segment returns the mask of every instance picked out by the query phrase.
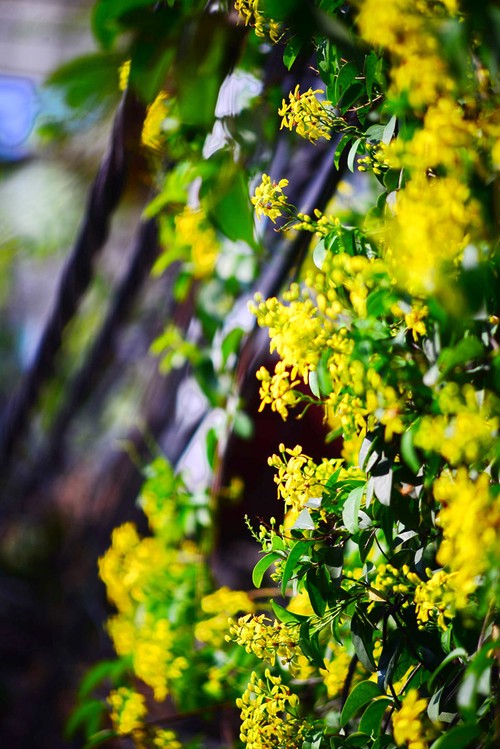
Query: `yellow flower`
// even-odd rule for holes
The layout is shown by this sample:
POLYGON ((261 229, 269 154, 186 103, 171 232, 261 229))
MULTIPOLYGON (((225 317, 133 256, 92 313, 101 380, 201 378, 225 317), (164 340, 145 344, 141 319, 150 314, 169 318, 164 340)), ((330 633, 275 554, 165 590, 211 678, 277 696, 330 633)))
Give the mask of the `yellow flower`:
POLYGON ((478 224, 479 210, 478 205, 471 197, 468 187, 455 177, 428 178, 422 173, 409 181, 404 189, 398 192, 395 207, 395 215, 385 223, 385 256, 391 272, 401 286, 416 295, 430 295, 444 283, 448 283, 448 275, 443 276, 441 271, 459 260, 464 249, 470 240, 470 234, 478 224))
POLYGON ((414 592, 414 598, 416 609, 417 620, 422 628, 427 622, 435 620, 442 630, 446 630, 448 626, 446 619, 452 619, 454 615, 455 603, 455 594, 452 585, 449 584, 453 577, 441 569, 433 574, 431 570, 427 570, 430 579, 427 582, 419 581, 414 592))
POLYGON ((125 687, 122 687, 117 690, 111 691, 107 699, 108 703, 111 708, 111 720, 116 731, 121 735, 129 734, 143 726, 143 721, 147 713, 144 695, 125 687))
POLYGON ((163 123, 167 116, 168 112, 168 96, 165 91, 161 91, 147 109, 141 135, 141 141, 143 145, 154 151, 159 151, 163 148, 164 142, 162 127, 163 123))
POLYGON ((280 361, 276 365, 273 376, 263 365, 256 373, 256 377, 261 383, 259 392, 261 403, 258 411, 262 411, 266 404, 270 404, 272 409, 280 414, 285 421, 288 415, 288 409, 296 405, 300 402, 300 394, 295 388, 300 384, 300 380, 293 377, 291 373, 288 371, 284 362, 280 361))
POLYGON ((320 138, 331 139, 330 131, 333 124, 332 118, 327 108, 332 103, 328 101, 320 102, 316 95, 325 93, 320 89, 314 90, 310 88, 301 94, 299 84, 294 91, 290 92, 288 104, 284 98, 278 113, 282 118, 280 129, 286 128, 290 130, 296 129, 299 135, 313 142, 320 138))
POLYGON ((283 215, 283 211, 288 207, 287 199, 283 192, 283 188, 288 185, 288 179, 282 179, 278 182, 271 182, 271 178, 267 174, 263 174, 261 184, 256 188, 255 193, 251 200, 256 209, 258 217, 262 216, 270 217, 274 224, 277 218, 283 215))
POLYGON ((302 746, 304 729, 308 727, 291 714, 298 702, 298 698, 287 686, 283 685, 280 677, 273 677, 267 668, 265 674, 265 680, 259 678, 256 673, 252 672, 249 684, 242 696, 236 700, 236 705, 241 711, 241 718, 240 739, 248 749, 277 749, 285 746, 289 749, 297 749, 302 746))
POLYGON ((424 731, 420 717, 426 708, 428 700, 424 699, 419 699, 417 690, 411 689, 403 699, 402 706, 400 710, 394 713, 393 718, 393 726, 394 738, 399 747, 405 745, 409 749, 427 749, 428 744, 424 736, 424 731))
POLYGON ((229 635, 225 636, 227 641, 233 640, 245 648, 248 653, 254 653, 258 658, 268 661, 273 666, 277 657, 287 664, 291 664, 300 652, 298 645, 299 635, 298 628, 288 626, 277 620, 271 620, 264 614, 257 616, 248 614, 241 617, 235 622, 230 618, 229 635))
POLYGON ((341 694, 349 669, 352 658, 341 645, 332 644, 330 648, 332 656, 325 659, 326 669, 320 669, 327 691, 329 699, 332 699, 341 694))
POLYGON ((222 588, 204 597, 201 602, 201 608, 204 613, 213 615, 197 623, 195 627, 195 638, 201 642, 220 648, 224 643, 229 624, 229 618, 242 612, 247 613, 253 613, 256 607, 245 591, 233 591, 226 587, 222 588))
POLYGON ((189 248, 191 261, 195 278, 205 278, 213 273, 219 252, 219 244, 215 230, 208 220, 206 214, 201 208, 195 209, 187 207, 175 217, 175 241, 177 246, 189 248))
POLYGON ((159 749, 182 749, 182 743, 178 740, 174 731, 167 729, 156 729, 153 738, 153 746, 159 749))
POLYGON ((239 12, 240 16, 245 21, 245 26, 250 25, 254 27, 255 32, 258 37, 265 38, 267 35, 274 43, 278 42, 281 37, 281 25, 272 19, 266 17, 260 10, 260 0, 235 0, 234 7, 239 12))
MULTIPOLYGON (((445 64, 439 53, 439 47, 437 39, 433 32, 436 23, 441 17, 439 3, 415 2, 411 0, 393 0, 384 4, 377 0, 362 0, 357 20, 360 31, 365 41, 377 47, 385 47, 391 55, 391 83, 388 96, 399 97, 403 92, 407 97, 411 106, 415 108, 422 108, 437 101, 439 97, 453 90, 453 83, 449 75, 445 64)), ((456 13, 456 4, 448 2, 445 9, 452 15, 456 13)))
POLYGON ((426 325, 424 321, 428 314, 428 310, 427 306, 414 305, 410 311, 405 314, 405 323, 408 329, 412 331, 414 341, 418 340, 418 336, 422 336, 426 334, 426 325))
POLYGON ((131 64, 131 60, 129 59, 125 61, 120 66, 118 71, 119 77, 119 90, 123 91, 127 88, 130 72, 131 64))
POLYGON ((469 597, 481 582, 481 577, 488 568, 496 569, 500 560, 500 506, 490 493, 490 477, 484 473, 480 474, 476 480, 471 479, 466 468, 461 466, 455 474, 443 474, 434 483, 433 489, 435 497, 442 506, 436 521, 443 530, 443 539, 437 555, 437 561, 451 571, 448 583, 454 594, 457 609, 467 605, 469 597))
POLYGON ((327 481, 339 469, 341 478, 353 475, 351 469, 342 469, 343 461, 339 459, 322 459, 321 463, 317 464, 308 456, 302 453, 302 447, 298 445, 292 449, 281 444, 279 448, 283 456, 273 455, 268 460, 268 464, 278 470, 273 479, 278 486, 278 496, 283 499, 286 507, 290 507, 296 512, 300 512, 310 499, 321 497, 325 489, 327 481))

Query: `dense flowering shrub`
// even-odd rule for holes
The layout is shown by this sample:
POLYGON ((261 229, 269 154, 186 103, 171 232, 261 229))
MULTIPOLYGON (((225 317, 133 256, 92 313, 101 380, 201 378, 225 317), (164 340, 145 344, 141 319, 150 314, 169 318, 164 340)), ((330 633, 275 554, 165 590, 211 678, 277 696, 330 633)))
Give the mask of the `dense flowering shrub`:
MULTIPOLYGON (((434 749, 493 746, 498 738, 498 623, 500 407, 498 205, 500 155, 497 62, 484 27, 487 19, 498 28, 498 9, 455 0, 263 2, 235 2, 242 23, 255 29, 260 45, 266 39, 284 46, 284 60, 290 68, 301 51, 315 54, 318 83, 302 92, 298 82, 275 113, 277 124, 310 141, 336 140, 332 160, 345 159, 353 176, 344 187, 348 199, 337 196, 325 211, 304 212, 290 202, 288 177, 263 173, 251 199, 257 215, 287 237, 306 232, 311 243, 309 256, 294 282, 276 298, 257 294, 249 307, 278 357, 274 370, 259 368, 261 405, 290 420, 309 408, 321 409, 332 438, 342 437, 342 457, 315 462, 300 445, 283 445, 270 458, 285 519, 252 530, 263 553, 252 574, 257 591, 216 590, 207 566, 213 506, 210 486, 200 500, 161 458, 151 466, 139 500, 150 524, 150 535, 142 538, 131 523, 118 528, 98 570, 117 612, 107 625, 122 665, 108 699, 113 730, 100 736, 129 735, 137 746, 180 746, 168 723, 175 716, 219 710, 229 702, 241 711, 240 743, 250 749, 344 747, 434 749), (147 705, 169 697, 163 718, 146 720, 147 705), (369 201, 359 209, 355 193, 363 178, 369 201), (258 592, 267 574, 275 587, 258 592), (314 9, 314 22, 298 23, 314 9)), ((148 112, 143 138, 145 145, 182 152, 183 168, 170 173, 152 207, 170 244, 156 267, 159 273, 174 259, 184 262, 184 281, 221 282, 225 238, 240 240, 226 214, 214 215, 211 191, 200 189, 200 205, 189 204, 189 187, 195 179, 223 179, 219 169, 202 168, 180 136, 184 106, 169 102, 171 93, 160 93, 148 112)), ((166 370, 189 358, 195 370, 209 360, 222 383, 242 336, 226 338, 222 366, 215 355, 223 315, 212 324, 213 349, 201 352, 170 327, 155 345, 166 370)), ((197 10, 197 3, 171 3, 175 13, 197 10)), ((203 746, 203 739, 192 737, 185 745, 203 746)), ((201 296, 201 318, 211 308, 201 296)), ((247 245, 256 249, 252 232, 247 245)))

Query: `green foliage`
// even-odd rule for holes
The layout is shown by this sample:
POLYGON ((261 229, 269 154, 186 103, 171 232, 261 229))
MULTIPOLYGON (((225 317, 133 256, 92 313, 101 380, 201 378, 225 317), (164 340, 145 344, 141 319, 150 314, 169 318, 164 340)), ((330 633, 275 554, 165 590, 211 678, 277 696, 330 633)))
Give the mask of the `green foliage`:
MULTIPOLYGON (((489 2, 484 11, 453 3, 392 4, 294 1, 235 4, 254 33, 244 44, 231 14, 206 14, 197 2, 162 3, 99 1, 94 12, 94 32, 106 50, 116 49, 123 33, 132 31, 130 84, 151 103, 142 133, 159 190, 146 212, 159 217, 164 250, 154 272, 177 269, 175 292, 181 302, 192 298, 197 332, 170 322, 151 348, 165 371, 189 364, 203 394, 222 419, 205 431, 207 471, 217 475, 221 448, 230 429, 249 435, 252 425, 236 403, 236 368, 246 332, 231 312, 265 266, 250 204, 283 235, 313 235, 308 257, 280 299, 256 297, 251 309, 280 359, 273 373, 259 369, 261 403, 288 418, 312 407, 324 415, 332 439, 342 437, 342 457, 314 462, 300 445, 281 446, 270 458, 285 519, 261 524, 252 532, 263 553, 252 572, 257 594, 216 588, 209 571, 215 496, 210 487, 195 491, 161 458, 150 467, 139 500, 149 520, 150 536, 141 537, 127 524, 116 531, 99 570, 118 613, 107 625, 125 671, 104 665, 88 676, 69 729, 86 726, 86 739, 98 742, 102 703, 91 694, 102 678, 111 682, 111 720, 116 731, 143 746, 179 746, 147 720, 144 682, 160 703, 168 696, 178 717, 220 710, 236 700, 242 716, 241 742, 252 749, 407 746, 416 749, 495 745, 498 568, 500 377, 498 350, 498 251, 493 208, 498 180, 498 92, 492 41, 480 24, 499 19, 489 2), (270 53, 269 39, 276 41, 286 69, 294 72, 314 49, 318 83, 307 91, 295 86, 280 108, 281 126, 311 141, 334 139, 328 158, 351 173, 325 213, 312 206, 310 216, 289 201, 287 177, 264 174, 251 199, 248 185, 275 143, 235 132, 241 123, 265 118, 261 133, 277 134, 279 116, 268 108, 274 92, 248 97, 232 119, 225 113, 219 89, 234 65, 261 78, 270 53)), ((89 104, 88 86, 61 74, 76 106, 89 104)), ((98 64, 111 64, 107 51, 98 64)))

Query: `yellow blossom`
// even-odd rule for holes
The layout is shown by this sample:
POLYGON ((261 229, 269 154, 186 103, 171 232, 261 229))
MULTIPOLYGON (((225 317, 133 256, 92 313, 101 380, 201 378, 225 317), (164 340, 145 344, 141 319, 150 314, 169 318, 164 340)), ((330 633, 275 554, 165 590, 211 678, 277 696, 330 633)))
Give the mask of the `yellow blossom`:
POLYGON ((143 125, 141 136, 141 141, 143 145, 154 151, 160 151, 164 144, 162 125, 168 114, 169 100, 166 91, 161 91, 156 97, 154 101, 149 105, 146 111, 146 116, 143 125))
POLYGON ((280 24, 272 19, 266 17, 262 12, 260 6, 260 0, 235 0, 234 6, 245 23, 245 26, 249 25, 254 27, 255 32, 258 37, 265 38, 267 35, 274 43, 278 42, 282 35, 280 24))
POLYGON ((265 680, 259 678, 256 673, 252 672, 249 684, 242 696, 236 700, 236 705, 241 711, 241 718, 240 739, 248 749, 277 749, 285 746, 289 749, 297 749, 302 746, 304 729, 307 727, 290 713, 298 705, 298 697, 290 691, 288 687, 283 684, 279 676, 273 677, 267 668, 265 674, 265 680))
POLYGON ((299 633, 298 628, 288 626, 277 620, 271 620, 264 614, 258 616, 247 614, 236 621, 230 620, 229 635, 225 636, 227 641, 233 640, 245 648, 248 653, 254 653, 258 658, 268 661, 273 666, 277 657, 287 664, 291 664, 300 652, 298 647, 299 633))
POLYGON ((420 717, 427 706, 427 699, 419 698, 417 690, 411 689, 404 698, 401 709, 394 713, 392 721, 393 725, 394 738, 398 746, 405 746, 409 749, 427 749, 428 744, 425 738, 425 734, 420 717))
POLYGON ((200 208, 195 209, 187 207, 175 217, 175 241, 177 246, 189 248, 191 261, 195 278, 205 278, 213 273, 219 252, 219 244, 215 230, 208 220, 205 212, 200 208))
POLYGON ((468 186, 453 176, 430 179, 421 175, 410 180, 404 189, 398 192, 394 217, 385 222, 386 259, 390 270, 401 286, 413 293, 427 295, 434 293, 447 278, 441 274, 442 270, 460 259, 462 253, 470 238, 470 233, 477 225, 479 214, 478 204, 471 198, 468 186))
POLYGON ((327 107, 331 105, 330 101, 321 101, 317 98, 317 94, 324 94, 323 90, 310 88, 301 94, 299 85, 297 85, 292 93, 290 91, 288 103, 284 98, 278 113, 282 118, 280 129, 285 128, 291 130, 295 129, 299 135, 313 142, 320 138, 331 139, 330 131, 332 127, 333 121, 327 107))
POLYGON ((201 608, 204 613, 213 615, 197 623, 195 627, 195 638, 201 642, 209 644, 215 647, 219 647, 224 643, 229 624, 229 618, 242 612, 253 613, 256 606, 245 591, 233 591, 226 587, 222 588, 204 597, 201 602, 201 608))
POLYGON ((499 422, 497 417, 489 418, 487 413, 480 413, 476 402, 476 413, 464 411, 454 415, 423 416, 415 437, 415 445, 427 451, 434 451, 442 455, 450 464, 454 466, 464 462, 470 464, 486 457, 493 448, 497 434, 499 422))
POLYGON ((281 217, 288 206, 287 198, 283 192, 283 188, 288 185, 288 179, 282 179, 278 182, 272 181, 268 174, 263 174, 261 183, 256 189, 254 195, 251 199, 252 204, 254 205, 258 216, 268 216, 275 224, 276 218, 281 217))
POLYGON ((343 463, 342 459, 322 459, 321 463, 317 464, 308 456, 302 453, 302 449, 299 444, 292 449, 280 444, 280 451, 283 456, 273 455, 268 460, 268 464, 278 470, 273 479, 278 486, 278 496, 283 499, 286 507, 290 507, 299 513, 310 499, 321 497, 325 489, 327 481, 336 471, 341 470, 342 477, 350 474, 351 469, 342 470, 343 463))
POLYGON ((175 732, 169 729, 156 729, 152 738, 153 746, 159 749, 182 749, 182 744, 177 738, 175 732))
POLYGON ((414 598, 416 609, 417 620, 422 628, 428 621, 436 621, 438 625, 442 630, 446 630, 448 626, 447 619, 452 619, 454 615, 455 594, 453 588, 450 584, 450 580, 452 576, 442 570, 432 573, 431 569, 426 571, 429 576, 429 581, 425 581, 418 580, 414 594, 414 598))
POLYGON ((438 562, 447 568, 451 573, 448 584, 455 593, 456 608, 462 608, 467 605, 469 597, 481 582, 481 577, 491 565, 496 569, 500 560, 500 505, 489 492, 490 477, 484 473, 480 474, 476 480, 471 479, 466 468, 461 466, 454 475, 446 473, 440 476, 435 482, 433 488, 435 498, 442 505, 436 521, 443 531, 443 539, 437 555, 438 562))
MULTIPOLYGON (((453 83, 440 54, 438 41, 433 32, 436 23, 441 17, 436 4, 424 2, 416 3, 412 0, 393 0, 389 3, 381 3, 376 0, 362 0, 357 20, 360 31, 365 41, 375 46, 385 47, 391 56, 392 60, 389 96, 397 97, 404 92, 411 106, 419 108, 438 100, 441 95, 449 93, 453 88, 453 83)), ((446 10, 452 15, 457 12, 452 3, 447 3, 446 10)))
POLYGON ((409 312, 405 314, 405 323, 408 329, 412 331, 413 337, 415 341, 421 336, 425 335, 427 331, 425 322, 424 321, 428 314, 428 310, 427 306, 414 305, 409 312))
POLYGON ((130 73, 131 63, 131 59, 126 59, 119 68, 118 72, 119 78, 119 90, 124 91, 127 87, 130 73))
POLYGON ((144 695, 125 687, 119 689, 111 691, 107 699, 108 703, 111 708, 111 718, 114 727, 118 734, 123 735, 129 734, 143 726, 147 710, 144 695))
POLYGON ((352 656, 348 654, 343 647, 334 644, 330 647, 331 655, 325 658, 326 669, 320 669, 327 691, 328 697, 332 699, 341 694, 346 679, 348 674, 352 656))

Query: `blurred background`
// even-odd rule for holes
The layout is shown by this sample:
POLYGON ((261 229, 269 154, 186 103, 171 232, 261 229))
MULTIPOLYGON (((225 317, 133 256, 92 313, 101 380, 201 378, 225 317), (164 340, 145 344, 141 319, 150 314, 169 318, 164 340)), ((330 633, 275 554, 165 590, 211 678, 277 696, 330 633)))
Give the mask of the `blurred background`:
MULTIPOLYGON (((113 654, 103 625, 109 610, 97 572, 97 559, 107 549, 112 529, 128 519, 144 528, 144 519, 135 504, 145 464, 158 452, 190 469, 192 486, 207 480, 204 444, 196 436, 210 408, 186 366, 162 376, 149 348, 170 317, 186 332, 192 320, 193 298, 175 306, 172 293, 176 269, 154 278, 149 273, 159 250, 155 223, 140 220, 154 190, 140 154, 132 153, 127 182, 109 180, 109 168, 121 169, 119 149, 127 150, 126 135, 142 126, 144 110, 120 107, 118 83, 119 56, 105 59, 108 78, 86 57, 73 68, 72 59, 96 51, 91 31, 91 3, 80 0, 0 0, 0 745, 17 749, 79 747, 79 741, 65 734, 65 724, 75 702, 78 685, 88 666, 113 654), (80 105, 72 110, 54 80, 53 72, 68 63, 58 75, 80 105), (109 193, 111 201, 102 212, 97 196, 109 193), (78 70, 86 73, 78 88, 78 70)), ((244 522, 245 511, 255 518, 276 515, 274 475, 266 460, 280 444, 301 444, 317 459, 324 453, 324 424, 312 408, 303 420, 285 423, 269 409, 257 416, 258 398, 255 372, 268 356, 268 336, 262 333, 246 350, 238 377, 254 424, 252 441, 230 438, 218 487, 228 486, 233 475, 244 480, 241 506, 229 503, 219 515, 217 549, 213 567, 221 585, 248 586, 254 546, 244 522)), ((296 204, 325 206, 339 179, 332 156, 336 143, 315 146, 303 141, 291 155, 286 140, 275 149, 257 144, 276 173, 287 175, 303 194, 297 196, 296 204)), ((273 252, 282 240, 272 226, 266 229, 272 263, 263 263, 263 289, 274 293, 306 246, 302 239, 273 252)), ((271 55, 265 85, 275 86, 276 104, 294 80, 282 66, 280 54, 271 55)), ((218 126, 222 131, 227 104, 221 100, 218 126)), ((280 124, 272 111, 271 143, 280 124)), ((301 72, 308 81, 312 75, 306 59, 301 72)), ((243 267, 232 249, 225 259, 243 267)))
MULTIPOLYGON (((69 395, 69 383, 82 365, 107 312, 107 301, 127 268, 134 246, 131 240, 147 194, 138 181, 114 219, 110 238, 82 299, 79 314, 65 330, 52 375, 40 377, 36 402, 10 432, 9 442, 0 459, 0 746, 56 748, 73 745, 64 735, 64 724, 74 701, 75 691, 87 664, 112 653, 102 625, 107 610, 95 562, 108 544, 111 527, 135 514, 133 500, 140 481, 140 462, 132 463, 118 440, 134 437, 127 432, 140 418, 140 403, 156 368, 148 353, 150 340, 158 331, 163 282, 148 283, 136 306, 126 325, 116 327, 106 362, 81 391, 69 395), (66 415, 54 429, 54 415, 64 410, 66 415)), ((60 94, 43 83, 58 66, 96 49, 90 28, 91 3, 83 0, 0 0, 0 379, 1 441, 6 435, 8 420, 22 394, 21 384, 35 362, 41 336, 51 314, 64 265, 77 236, 91 183, 109 140, 112 113, 90 111, 88 120, 73 121, 60 94), (65 123, 66 133, 43 132, 46 123, 65 123)))

